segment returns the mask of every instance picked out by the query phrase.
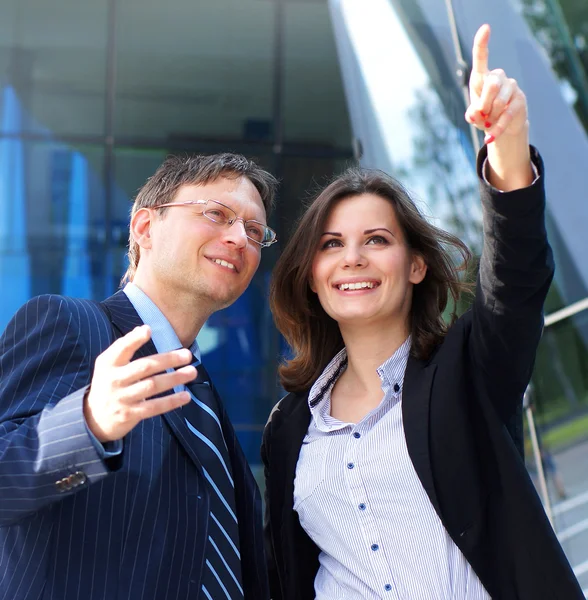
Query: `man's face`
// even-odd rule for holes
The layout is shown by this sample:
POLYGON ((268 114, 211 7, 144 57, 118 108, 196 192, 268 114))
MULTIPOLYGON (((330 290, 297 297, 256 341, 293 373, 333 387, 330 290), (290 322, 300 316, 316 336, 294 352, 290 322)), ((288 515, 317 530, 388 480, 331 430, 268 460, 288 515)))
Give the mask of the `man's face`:
MULTIPOLYGON (((141 250, 141 261, 147 259, 152 281, 168 299, 172 293, 179 301, 187 295, 201 299, 211 310, 218 310, 232 304, 247 288, 259 264, 261 247, 246 237, 243 222, 237 221, 230 226, 215 223, 202 215, 203 205, 169 206, 161 217, 160 211, 150 209, 153 215, 150 231, 151 245, 147 252, 141 250)), ((262 200, 257 190, 249 179, 242 177, 234 179, 222 177, 215 181, 202 185, 187 185, 180 188, 173 201, 178 203, 196 200, 215 200, 233 209, 237 216, 247 220, 255 220, 266 224, 266 215, 262 200)))

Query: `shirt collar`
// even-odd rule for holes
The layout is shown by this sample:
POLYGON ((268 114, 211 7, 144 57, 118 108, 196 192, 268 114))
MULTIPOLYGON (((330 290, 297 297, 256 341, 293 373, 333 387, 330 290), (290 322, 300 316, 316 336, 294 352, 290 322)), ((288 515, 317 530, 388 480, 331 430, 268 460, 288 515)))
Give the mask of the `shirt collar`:
MULTIPOLYGON (((328 431, 341 428, 346 425, 339 423, 335 424, 330 416, 331 398, 331 392, 336 382, 347 366, 347 353, 344 347, 329 363, 323 372, 310 389, 308 401, 312 417, 317 427, 324 431, 328 431)), ((405 372, 411 348, 411 336, 409 336, 390 358, 377 368, 377 372, 382 382, 382 386, 385 396, 390 395, 396 399, 401 397, 405 372)))
MULTIPOLYGON (((152 333, 151 338, 158 352, 161 353, 172 351, 183 347, 177 335, 168 320, 157 306, 138 286, 131 282, 125 285, 123 290, 143 322, 150 327, 152 333)), ((190 347, 193 355, 200 361, 201 357, 200 351, 196 339, 190 347)))
POLYGON ((391 394, 396 398, 400 397, 402 392, 404 377, 411 347, 411 336, 409 336, 390 358, 385 361, 377 370, 379 376, 382 381, 383 392, 387 393, 388 387, 391 394))

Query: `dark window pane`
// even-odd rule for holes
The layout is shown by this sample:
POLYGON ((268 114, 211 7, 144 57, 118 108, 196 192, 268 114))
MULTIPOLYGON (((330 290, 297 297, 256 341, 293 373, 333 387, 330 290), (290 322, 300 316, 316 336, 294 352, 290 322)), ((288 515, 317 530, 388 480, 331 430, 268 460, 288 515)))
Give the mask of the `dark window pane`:
POLYGON ((273 3, 255 0, 200 2, 185 0, 172 0, 166 3, 146 3, 142 0, 120 0, 117 15, 117 55, 118 75, 116 95, 116 135, 168 139, 212 138, 230 140, 271 140, 274 9, 273 3))

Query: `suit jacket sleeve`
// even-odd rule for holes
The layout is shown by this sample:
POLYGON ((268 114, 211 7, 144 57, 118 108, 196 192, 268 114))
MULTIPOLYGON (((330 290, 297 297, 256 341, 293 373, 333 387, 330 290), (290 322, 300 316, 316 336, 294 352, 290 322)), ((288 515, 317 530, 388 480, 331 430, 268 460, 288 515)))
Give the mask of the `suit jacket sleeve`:
POLYGON ((41 296, 26 303, 11 320, 0 340, 0 526, 11 524, 26 516, 70 495, 107 475, 110 469, 99 456, 87 430, 83 413, 83 398, 91 378, 93 361, 84 339, 83 331, 88 329, 88 315, 80 311, 81 303, 57 296, 41 296))
POLYGON ((522 396, 531 375, 536 351, 543 328, 543 305, 554 273, 553 260, 545 229, 545 196, 543 163, 537 151, 532 147, 532 159, 539 175, 532 185, 526 188, 506 193, 496 190, 483 180, 481 171, 486 157, 485 149, 479 154, 478 171, 481 179, 484 243, 480 264, 475 298, 472 310, 472 327, 469 348, 475 379, 491 396, 499 416, 511 433, 520 449, 522 420, 522 396))

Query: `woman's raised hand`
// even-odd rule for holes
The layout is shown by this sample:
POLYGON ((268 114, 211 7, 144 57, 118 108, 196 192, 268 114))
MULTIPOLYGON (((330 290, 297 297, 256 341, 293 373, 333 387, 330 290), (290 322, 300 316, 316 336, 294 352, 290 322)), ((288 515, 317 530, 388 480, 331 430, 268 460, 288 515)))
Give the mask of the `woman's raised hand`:
POLYGON ((522 134, 526 137, 528 128, 528 118, 526 97, 515 79, 509 78, 502 69, 489 70, 488 65, 490 30, 490 25, 482 25, 478 30, 474 38, 472 54, 472 68, 469 85, 471 102, 465 114, 466 120, 487 133, 484 142, 491 143, 503 136, 518 136, 522 134))

